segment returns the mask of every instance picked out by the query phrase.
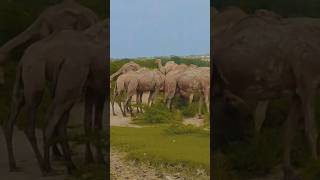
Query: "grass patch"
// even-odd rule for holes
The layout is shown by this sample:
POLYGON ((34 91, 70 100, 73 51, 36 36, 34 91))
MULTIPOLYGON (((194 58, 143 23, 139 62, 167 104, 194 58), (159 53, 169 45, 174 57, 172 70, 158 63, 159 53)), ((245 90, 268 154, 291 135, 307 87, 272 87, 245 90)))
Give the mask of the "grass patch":
POLYGON ((123 151, 127 152, 127 157, 130 159, 149 162, 156 166, 176 166, 183 167, 187 169, 202 168, 208 173, 210 168, 210 133, 205 131, 178 135, 167 134, 168 125, 154 127, 132 128, 124 127, 111 127, 111 146, 116 147, 123 151))

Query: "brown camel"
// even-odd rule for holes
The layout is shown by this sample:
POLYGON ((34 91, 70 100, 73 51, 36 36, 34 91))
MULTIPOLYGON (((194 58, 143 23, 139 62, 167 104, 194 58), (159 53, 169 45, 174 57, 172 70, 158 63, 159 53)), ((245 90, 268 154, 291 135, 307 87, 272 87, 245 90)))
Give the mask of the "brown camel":
MULTIPOLYGON (((43 174, 47 174, 51 172, 51 168, 49 156, 50 153, 49 148, 53 140, 55 130, 61 138, 60 142, 66 162, 68 172, 72 172, 76 168, 71 159, 70 150, 66 137, 66 128, 69 112, 75 102, 83 96, 85 97, 85 129, 86 135, 90 134, 92 123, 101 138, 103 104, 104 105, 106 96, 107 74, 106 59, 110 56, 105 52, 109 45, 105 41, 108 37, 109 25, 109 21, 107 20, 91 27, 83 32, 79 32, 71 30, 62 31, 53 35, 34 44, 27 49, 19 64, 13 96, 10 116, 9 120, 5 122, 4 127, 7 143, 10 168, 12 170, 16 169, 16 165, 12 145, 12 137, 13 127, 22 106, 25 105, 29 113, 27 125, 25 132, 33 148, 41 170, 43 174), (38 105, 40 104, 46 81, 52 82, 53 102, 47 118, 44 139, 45 144, 44 149, 44 158, 40 153, 35 136, 35 115, 38 105), (95 117, 93 122, 92 118, 92 111, 94 107, 95 117)), ((87 142, 86 151, 86 160, 90 160, 92 156, 89 142, 87 142)), ((97 145, 97 161, 103 161, 102 153, 97 145)))
POLYGON ((0 83, 3 84, 4 82, 4 72, 2 68, 3 64, 8 60, 9 56, 13 50, 24 45, 31 44, 48 36, 54 32, 58 32, 65 29, 83 30, 98 22, 98 18, 96 14, 91 10, 79 4, 73 0, 65 0, 58 4, 45 9, 35 21, 34 23, 29 26, 26 30, 15 37, 3 45, 0 49, 0 83))
MULTIPOLYGON (((307 137, 313 159, 318 159, 317 146, 318 136, 318 132, 315 120, 315 107, 314 103, 316 92, 320 83, 319 81, 320 73, 317 67, 320 65, 318 60, 320 56, 319 44, 320 44, 318 37, 320 34, 318 21, 308 17, 310 24, 297 20, 280 19, 276 18, 270 19, 270 16, 266 19, 260 16, 252 15, 230 26, 227 31, 216 34, 217 30, 212 32, 213 49, 212 58, 219 72, 218 75, 222 75, 226 81, 217 81, 218 85, 225 84, 224 88, 229 90, 237 96, 242 98, 248 102, 253 103, 260 100, 269 100, 273 98, 288 97, 291 101, 289 114, 285 123, 284 142, 283 165, 284 179, 296 179, 291 163, 290 157, 293 138, 298 119, 303 116, 306 136, 307 137)), ((217 16, 223 17, 223 12, 217 16)), ((215 25, 219 28, 219 23, 215 25)))

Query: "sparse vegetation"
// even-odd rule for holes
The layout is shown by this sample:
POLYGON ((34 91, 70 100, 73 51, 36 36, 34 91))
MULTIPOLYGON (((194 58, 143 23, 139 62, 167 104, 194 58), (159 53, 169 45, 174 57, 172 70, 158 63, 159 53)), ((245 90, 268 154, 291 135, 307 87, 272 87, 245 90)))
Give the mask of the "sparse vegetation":
POLYGON ((111 127, 111 146, 116 147, 126 152, 129 159, 132 159, 145 162, 149 162, 156 166, 174 166, 181 167, 195 171, 198 168, 204 168, 208 174, 209 173, 210 165, 210 151, 209 147, 210 143, 210 132, 202 130, 193 131, 188 133, 176 134, 168 133, 168 125, 159 125, 155 127, 132 128, 122 127, 111 127))

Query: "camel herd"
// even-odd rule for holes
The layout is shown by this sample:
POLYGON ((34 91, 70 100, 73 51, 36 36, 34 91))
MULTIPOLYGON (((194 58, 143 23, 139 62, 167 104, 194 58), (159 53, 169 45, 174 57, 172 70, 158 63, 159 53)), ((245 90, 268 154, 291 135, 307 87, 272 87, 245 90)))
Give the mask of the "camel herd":
MULTIPOLYGON (((147 104, 150 106, 153 103, 159 92, 164 92, 164 99, 168 109, 172 110, 172 99, 179 94, 184 97, 189 99, 189 103, 191 103, 195 94, 199 94, 199 98, 198 113, 201 118, 202 108, 204 102, 209 113, 209 102, 210 80, 210 67, 199 67, 193 64, 189 65, 183 64, 177 64, 172 61, 168 61, 163 67, 161 60, 158 59, 154 61, 158 65, 158 69, 148 69, 133 62, 130 62, 123 65, 118 71, 111 75, 111 81, 117 77, 115 84, 114 93, 112 101, 112 106, 113 114, 116 115, 114 108, 114 103, 117 98, 126 92, 126 98, 122 106, 120 101, 118 99, 118 104, 123 115, 126 116, 126 111, 133 115, 133 110, 131 106, 131 102, 133 95, 136 95, 136 101, 137 105, 141 105, 143 93, 149 92, 149 96, 147 104)), ((141 106, 137 107, 137 112, 142 112, 141 106)))
MULTIPOLYGON (((16 171, 17 169, 13 148, 13 137, 14 125, 23 106, 26 108, 27 112, 26 126, 24 132, 32 147, 41 170, 44 175, 52 174, 52 170, 50 162, 50 147, 53 147, 53 153, 60 154, 58 144, 61 147, 68 172, 71 173, 76 169, 71 157, 71 150, 68 142, 67 133, 67 125, 70 111, 74 104, 80 100, 84 100, 85 107, 84 124, 85 133, 88 137, 93 130, 98 133, 99 139, 102 139, 102 114, 108 91, 107 86, 107 61, 109 61, 109 55, 107 52, 109 45, 106 40, 109 39, 109 19, 104 20, 100 20, 92 10, 82 6, 73 0, 65 0, 60 3, 44 10, 37 20, 28 28, 23 32, 2 46, 0 50, 0 63, 2 64, 9 59, 11 52, 22 45, 32 43, 24 52, 16 69, 16 78, 13 93, 9 119, 5 120, 2 127, 5 135, 8 153, 10 171, 16 171), (44 144, 43 151, 40 151, 35 133, 36 121, 36 112, 42 100, 44 92, 48 87, 52 100, 45 120, 46 124, 43 133, 43 138, 44 144)), ((86 146, 85 160, 89 163, 93 161, 93 154, 91 150, 92 143, 87 139, 86 146)), ((105 158, 99 145, 95 144, 96 148, 96 162, 104 162, 105 158)), ((1 82, 4 83, 4 76, 1 76, 1 82)))
MULTIPOLYGON (((320 83, 320 73, 319 69, 320 63, 320 19, 316 18, 301 17, 297 18, 285 18, 273 12, 265 10, 258 10, 252 14, 248 14, 236 7, 226 8, 219 12, 215 8, 211 8, 211 59, 215 69, 213 72, 214 79, 213 86, 221 89, 215 88, 214 97, 215 102, 212 109, 220 109, 221 101, 225 95, 231 94, 244 102, 250 107, 256 103, 256 116, 260 120, 255 124, 258 132, 265 117, 266 110, 269 102, 276 98, 286 98, 290 100, 290 109, 286 122, 284 123, 283 164, 284 179, 288 180, 299 179, 291 165, 291 150, 293 145, 294 135, 298 124, 298 120, 303 119, 305 131, 311 153, 313 159, 317 160, 319 155, 318 146, 319 136, 316 123, 315 112, 315 102, 316 96, 320 83)), ((215 117, 216 121, 222 120, 215 117)))

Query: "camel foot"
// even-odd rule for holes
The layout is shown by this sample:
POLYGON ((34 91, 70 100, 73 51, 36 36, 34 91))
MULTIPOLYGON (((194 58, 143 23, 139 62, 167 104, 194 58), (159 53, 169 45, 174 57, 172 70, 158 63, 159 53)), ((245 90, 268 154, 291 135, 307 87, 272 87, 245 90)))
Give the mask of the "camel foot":
POLYGON ((115 113, 113 113, 113 116, 117 116, 117 114, 115 113))

